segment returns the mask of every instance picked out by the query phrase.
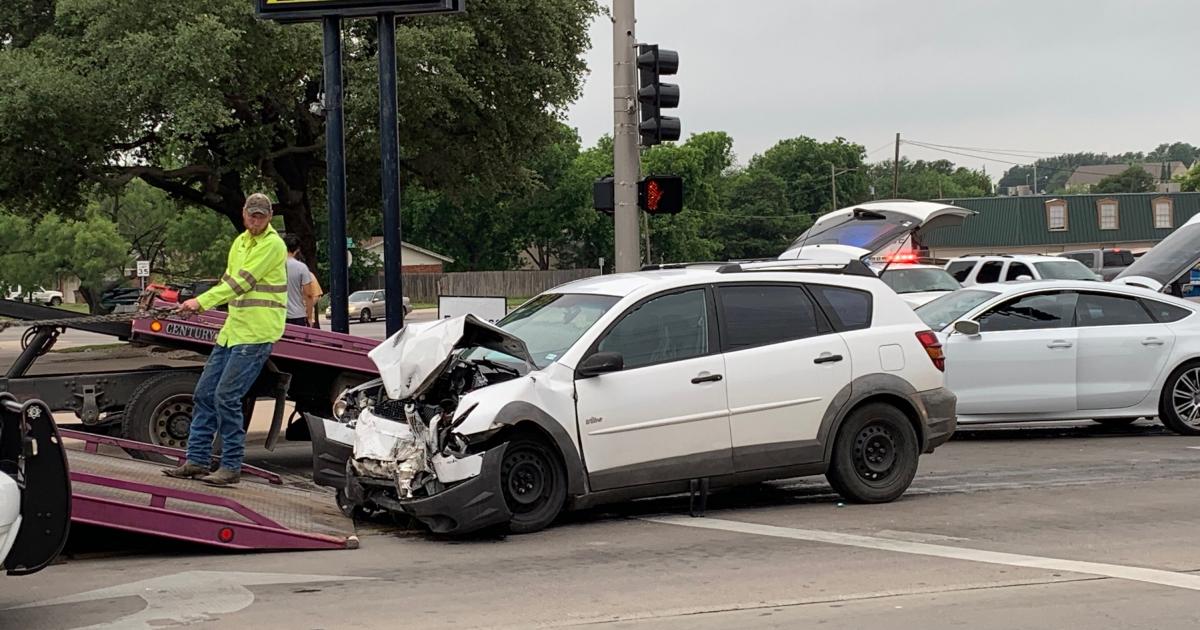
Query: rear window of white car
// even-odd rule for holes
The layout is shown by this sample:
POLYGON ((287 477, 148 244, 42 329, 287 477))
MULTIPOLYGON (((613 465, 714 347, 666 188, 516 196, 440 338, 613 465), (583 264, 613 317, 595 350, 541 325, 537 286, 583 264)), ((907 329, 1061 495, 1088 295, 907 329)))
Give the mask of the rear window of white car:
POLYGON ((1186 317, 1192 314, 1192 310, 1176 305, 1169 304, 1161 301, 1146 299, 1143 303, 1157 322, 1164 323, 1169 323, 1181 320, 1186 317))
POLYGON ((945 270, 938 268, 909 268, 907 269, 890 269, 881 274, 881 279, 894 291, 899 294, 939 291, 954 291, 962 286, 945 270))
POLYGON ((869 292, 841 287, 815 285, 808 285, 821 307, 832 321, 835 328, 840 331, 855 330, 869 328, 871 324, 873 304, 872 296, 869 292))
POLYGON ((957 261, 949 264, 946 269, 949 274, 957 281, 961 283, 966 281, 975 265, 975 261, 957 261))

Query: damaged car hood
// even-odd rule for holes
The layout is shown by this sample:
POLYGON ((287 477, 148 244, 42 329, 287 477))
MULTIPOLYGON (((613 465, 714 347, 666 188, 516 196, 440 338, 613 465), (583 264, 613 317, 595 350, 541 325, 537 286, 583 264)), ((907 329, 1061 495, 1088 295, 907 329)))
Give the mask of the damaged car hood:
POLYGON ((392 400, 405 400, 417 396, 430 387, 450 362, 457 350, 472 347, 480 347, 499 352, 521 359, 532 369, 536 369, 525 343, 520 339, 495 326, 469 314, 433 322, 408 325, 367 354, 378 368, 386 392, 392 400))

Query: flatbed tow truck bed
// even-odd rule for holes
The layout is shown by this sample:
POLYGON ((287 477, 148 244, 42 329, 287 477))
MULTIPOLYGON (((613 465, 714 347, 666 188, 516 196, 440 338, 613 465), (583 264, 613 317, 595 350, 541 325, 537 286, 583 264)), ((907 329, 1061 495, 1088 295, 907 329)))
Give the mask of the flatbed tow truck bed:
MULTIPOLYGON (((60 430, 67 450, 72 488, 72 521, 235 550, 310 550, 353 549, 358 545, 353 522, 337 509, 333 493, 298 476, 283 476, 247 466, 238 486, 218 488, 207 486, 198 481, 174 479, 163 475, 160 464, 100 453, 102 445, 134 450, 151 446, 76 431, 60 430)), ((150 447, 157 453, 184 458, 184 452, 160 447, 150 447)))

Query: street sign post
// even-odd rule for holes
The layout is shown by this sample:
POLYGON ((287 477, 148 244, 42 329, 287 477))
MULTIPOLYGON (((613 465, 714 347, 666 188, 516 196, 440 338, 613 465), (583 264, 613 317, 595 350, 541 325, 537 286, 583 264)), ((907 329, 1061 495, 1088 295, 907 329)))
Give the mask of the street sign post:
POLYGON ((150 274, 150 261, 144 260, 138 260, 136 263, 136 275, 140 278, 141 284, 141 288, 145 290, 146 279, 150 274))

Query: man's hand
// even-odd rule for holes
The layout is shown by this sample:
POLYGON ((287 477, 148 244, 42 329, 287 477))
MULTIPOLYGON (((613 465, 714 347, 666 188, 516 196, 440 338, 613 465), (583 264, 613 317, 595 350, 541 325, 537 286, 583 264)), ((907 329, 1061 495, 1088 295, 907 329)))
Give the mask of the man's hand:
POLYGON ((198 312, 203 309, 197 299, 193 298, 185 301, 179 305, 178 310, 185 312, 198 312))

